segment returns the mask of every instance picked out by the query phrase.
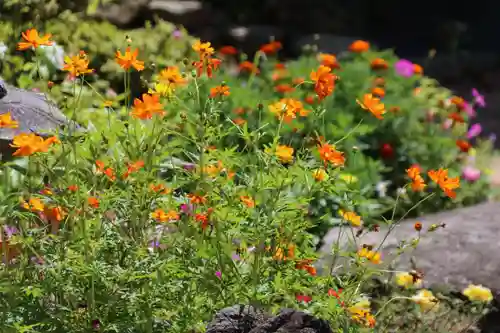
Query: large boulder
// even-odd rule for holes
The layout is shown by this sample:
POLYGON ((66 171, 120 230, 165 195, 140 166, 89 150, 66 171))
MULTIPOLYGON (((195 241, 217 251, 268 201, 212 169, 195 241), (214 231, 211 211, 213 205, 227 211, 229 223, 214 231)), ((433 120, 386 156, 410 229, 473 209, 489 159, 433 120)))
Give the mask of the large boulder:
POLYGON ((316 318, 309 314, 291 309, 283 309, 275 316, 270 315, 252 306, 244 305, 237 305, 220 310, 215 316, 213 320, 207 327, 206 333, 302 333, 333 333, 327 321, 316 318))
MULTIPOLYGON (((460 290, 469 284, 481 284, 494 290, 500 291, 500 261, 498 257, 500 250, 500 204, 492 202, 479 205, 431 215, 414 220, 407 220, 400 223, 387 237, 381 247, 383 266, 388 266, 392 261, 394 270, 407 271, 412 268, 411 260, 413 259, 417 267, 423 271, 425 275, 424 282, 427 287, 440 286, 445 286, 460 290), (402 240, 408 243, 419 236, 414 227, 414 223, 418 221, 423 224, 422 235, 415 249, 410 249, 397 257, 402 240), (423 232, 433 224, 446 226, 430 233, 423 232)), ((324 239, 324 246, 320 249, 323 254, 322 264, 328 264, 331 259, 329 254, 333 245, 340 239, 340 248, 346 250, 355 250, 356 246, 348 241, 345 230, 341 233, 341 228, 334 228, 328 232, 324 239)), ((356 239, 357 245, 365 244, 372 245, 376 248, 381 244, 387 233, 387 228, 381 228, 380 232, 370 232, 356 239)))

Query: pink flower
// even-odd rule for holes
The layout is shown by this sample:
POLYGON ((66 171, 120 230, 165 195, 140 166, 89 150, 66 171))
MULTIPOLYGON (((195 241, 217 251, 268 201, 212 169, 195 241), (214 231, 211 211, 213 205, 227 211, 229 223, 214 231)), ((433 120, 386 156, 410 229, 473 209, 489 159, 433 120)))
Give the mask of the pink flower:
POLYGON ((470 128, 467 134, 467 138, 470 139, 471 139, 477 136, 481 133, 482 129, 481 125, 479 124, 473 124, 470 128))
POLYGON ((222 275, 222 272, 220 271, 216 271, 215 274, 217 278, 221 279, 222 275))
POLYGON ((486 105, 484 98, 484 96, 480 94, 477 90, 478 89, 473 88, 472 90, 472 94, 475 100, 475 103, 482 107, 485 107, 486 105))
POLYGON ((468 115, 470 117, 475 117, 476 115, 476 111, 474 110, 472 105, 466 102, 464 102, 464 110, 468 115))
POLYGON ((465 166, 462 171, 464 179, 471 182, 477 181, 480 177, 481 175, 481 171, 478 169, 472 166, 465 166))
POLYGON ((394 66, 394 68, 397 74, 404 77, 409 77, 413 76, 414 72, 414 68, 413 63, 409 61, 404 59, 400 59, 394 66))

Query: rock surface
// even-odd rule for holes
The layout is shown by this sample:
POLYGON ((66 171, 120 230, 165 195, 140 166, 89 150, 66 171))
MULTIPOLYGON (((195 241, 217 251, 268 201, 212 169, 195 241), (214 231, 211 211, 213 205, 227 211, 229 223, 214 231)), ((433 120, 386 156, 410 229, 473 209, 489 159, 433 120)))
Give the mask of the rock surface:
POLYGON ((290 309, 283 309, 275 316, 269 315, 251 306, 245 305, 236 305, 221 310, 215 316, 213 321, 207 327, 206 333, 332 333, 331 329, 329 325, 326 321, 316 318, 306 313, 290 309))
MULTIPOLYGON (((470 283, 483 285, 495 290, 500 290, 500 261, 498 257, 500 253, 500 204, 493 202, 432 215, 415 220, 407 220, 398 225, 386 239, 381 249, 384 265, 388 265, 394 258, 394 269, 407 271, 411 269, 410 258, 414 257, 417 268, 421 269, 425 275, 424 283, 427 287, 445 284, 458 289, 465 287, 470 283), (413 226, 416 221, 423 223, 422 236, 416 249, 408 251, 396 259, 395 255, 402 240, 409 242, 418 235, 413 226), (424 232, 433 223, 438 224, 445 223, 445 227, 428 234, 424 232)), ((357 239, 358 246, 365 244, 377 246, 381 243, 388 229, 381 228, 380 232, 370 232, 357 239)), ((333 244, 337 241, 341 228, 336 228, 329 231, 324 240, 324 245, 321 250, 325 255, 322 263, 328 263, 329 259, 328 254, 333 244)), ((348 242, 348 238, 344 232, 339 245, 341 249, 355 248, 348 242)))

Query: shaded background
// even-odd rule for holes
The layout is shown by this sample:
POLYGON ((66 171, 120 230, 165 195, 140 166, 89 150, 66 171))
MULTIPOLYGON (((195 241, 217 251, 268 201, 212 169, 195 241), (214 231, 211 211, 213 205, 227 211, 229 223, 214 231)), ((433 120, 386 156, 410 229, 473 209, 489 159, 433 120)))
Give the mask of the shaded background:
POLYGON ((219 46, 232 45, 250 54, 272 37, 284 44, 282 56, 286 58, 295 58, 308 45, 317 44, 321 51, 339 54, 355 39, 365 39, 380 48, 393 48, 400 57, 407 58, 424 66, 425 73, 468 100, 471 88, 476 88, 486 96, 487 108, 479 110, 477 121, 483 125, 483 136, 493 133, 500 136, 500 115, 497 110, 500 103, 500 21, 498 17, 500 10, 500 2, 488 1, 464 2, 460 4, 447 0, 436 1, 424 0, 414 3, 392 0, 379 1, 353 0, 207 0, 202 1, 180 0, 122 0, 99 11, 97 16, 125 28, 141 27, 146 22, 158 17, 183 26, 192 34, 219 46), (432 60, 427 56, 432 48, 437 52, 432 60))

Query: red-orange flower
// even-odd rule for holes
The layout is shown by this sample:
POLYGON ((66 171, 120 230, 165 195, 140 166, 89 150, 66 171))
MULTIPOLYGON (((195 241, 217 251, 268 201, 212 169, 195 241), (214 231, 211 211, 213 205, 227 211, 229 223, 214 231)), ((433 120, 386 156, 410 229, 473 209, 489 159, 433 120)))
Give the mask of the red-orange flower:
POLYGON ((355 40, 349 47, 349 51, 357 53, 360 53, 365 52, 369 50, 370 46, 369 42, 361 40, 355 40))
POLYGON ((282 48, 282 44, 281 43, 277 41, 274 41, 263 45, 260 47, 260 51, 268 55, 274 54, 276 53, 282 48))
POLYGON ((423 75, 423 70, 422 66, 421 66, 417 64, 413 64, 413 66, 414 74, 421 75, 423 75))
POLYGON ((448 115, 448 119, 454 120, 452 121, 455 123, 464 123, 465 121, 464 117, 459 113, 457 112, 453 112, 448 115))
POLYGON ((472 146, 469 142, 465 140, 460 140, 460 139, 456 141, 456 143, 457 147, 463 152, 468 152, 472 147, 472 146))
POLYGON ((199 77, 205 72, 209 78, 212 78, 213 74, 214 71, 218 69, 219 65, 221 64, 221 60, 216 58, 204 58, 199 61, 197 61, 193 62, 193 65, 196 70, 197 74, 198 78, 199 77))
POLYGON ((313 261, 314 260, 308 259, 302 259, 297 262, 295 267, 300 270, 304 270, 310 274, 312 276, 316 276, 317 272, 315 267, 312 265, 313 261))
POLYGON ((261 72, 260 71, 256 66, 255 64, 249 61, 244 61, 239 64, 239 71, 242 72, 253 73, 257 74, 261 72))
POLYGON ((326 66, 320 65, 317 71, 312 71, 310 75, 311 80, 315 82, 314 88, 317 94, 319 99, 321 100, 330 95, 333 91, 335 86, 335 82, 336 76, 331 73, 331 68, 326 66))
POLYGON ((375 97, 371 94, 365 94, 362 101, 358 100, 356 101, 361 107, 362 108, 369 111, 378 119, 382 120, 385 113, 386 112, 384 104, 380 102, 380 99, 375 97))
POLYGON ((328 162, 335 166, 343 166, 345 162, 345 158, 344 153, 336 150, 334 146, 327 143, 321 143, 318 147, 318 152, 319 150, 321 160, 326 164, 328 162))
POLYGON ((160 101, 160 96, 157 94, 150 95, 148 94, 142 94, 142 100, 136 98, 134 101, 134 105, 131 113, 133 117, 138 118, 143 120, 152 118, 154 114, 161 116, 163 116, 165 113, 163 106, 160 101))
POLYGON ((251 208, 255 207, 255 203, 253 199, 249 196, 240 196, 240 198, 241 202, 249 208, 251 208))
POLYGON ((373 95, 379 98, 383 98, 385 95, 385 90, 383 88, 379 87, 374 87, 371 92, 372 94, 373 95))
POLYGON ((195 218, 196 221, 201 223, 201 227, 203 231, 204 230, 208 227, 209 223, 209 218, 208 214, 197 214, 196 213, 195 218))
POLYGON ((234 46, 224 46, 220 48, 218 52, 223 55, 235 55, 239 52, 238 51, 234 46))
POLYGON ((274 87, 274 90, 279 93, 285 93, 292 92, 296 89, 295 88, 288 84, 279 84, 274 87))
POLYGON ((389 65, 388 65, 387 61, 381 58, 377 58, 373 60, 372 59, 370 66, 371 64, 371 68, 375 70, 383 69, 387 69, 389 65))
POLYGON ((128 178, 129 175, 140 170, 145 165, 144 161, 140 160, 132 163, 129 163, 127 167, 127 171, 122 175, 123 180, 124 179, 128 178))
POLYGON ((92 207, 96 209, 99 208, 100 205, 99 200, 95 197, 89 197, 87 200, 88 204, 92 207))
POLYGON ((217 97, 217 96, 221 97, 224 96, 228 96, 230 95, 230 91, 229 86, 225 85, 218 85, 220 86, 212 87, 210 90, 210 97, 213 98, 217 97))
POLYGON ((29 29, 25 31, 27 32, 22 32, 22 38, 25 40, 18 43, 17 48, 19 50, 25 50, 31 48, 31 47, 36 48, 40 46, 50 46, 54 43, 49 39, 53 36, 50 34, 46 34, 41 37, 36 29, 29 29))
POLYGON ((196 194, 187 194, 187 196, 192 204, 205 204, 207 200, 206 196, 204 196, 196 194))
POLYGON ((449 178, 448 174, 448 170, 441 168, 437 170, 432 170, 428 171, 428 175, 431 179, 434 182, 444 191, 447 196, 451 198, 455 198, 457 194, 453 191, 460 187, 460 181, 459 177, 449 178))
POLYGON ((139 50, 137 48, 132 52, 130 47, 127 47, 125 52, 123 55, 120 50, 117 50, 115 57, 116 62, 120 65, 123 69, 128 70, 132 67, 136 69, 137 71, 141 71, 144 70, 144 62, 137 59, 138 54, 139 50))

